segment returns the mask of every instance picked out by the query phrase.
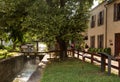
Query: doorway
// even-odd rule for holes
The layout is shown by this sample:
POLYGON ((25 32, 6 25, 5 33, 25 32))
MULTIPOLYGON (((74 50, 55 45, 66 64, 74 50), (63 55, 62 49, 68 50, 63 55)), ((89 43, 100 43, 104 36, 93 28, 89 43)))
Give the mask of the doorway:
POLYGON ((115 36, 115 56, 118 56, 120 53, 120 33, 116 33, 115 36))

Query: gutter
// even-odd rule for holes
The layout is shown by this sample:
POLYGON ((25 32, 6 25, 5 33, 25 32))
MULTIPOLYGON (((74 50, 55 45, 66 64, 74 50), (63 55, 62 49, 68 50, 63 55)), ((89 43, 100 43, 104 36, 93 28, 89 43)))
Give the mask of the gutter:
POLYGON ((107 30, 108 27, 107 22, 107 3, 105 6, 106 12, 105 25, 105 48, 107 48, 107 33, 108 35, 107 30))
POLYGON ((107 20, 107 5, 108 5, 116 1, 117 0, 108 0, 110 1, 105 0, 106 2, 106 4, 104 6, 106 10, 106 14, 105 25, 105 48, 107 48, 107 38, 108 32, 107 34, 108 27, 107 23, 108 25, 107 20))

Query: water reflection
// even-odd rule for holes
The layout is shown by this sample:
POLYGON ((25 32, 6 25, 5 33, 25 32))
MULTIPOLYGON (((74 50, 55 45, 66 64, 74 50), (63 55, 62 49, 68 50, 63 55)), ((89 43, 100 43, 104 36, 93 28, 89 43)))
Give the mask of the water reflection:
POLYGON ((16 77, 13 81, 14 82, 27 82, 32 74, 36 69, 39 63, 40 62, 38 58, 30 60, 28 60, 28 61, 25 66, 25 67, 16 77))

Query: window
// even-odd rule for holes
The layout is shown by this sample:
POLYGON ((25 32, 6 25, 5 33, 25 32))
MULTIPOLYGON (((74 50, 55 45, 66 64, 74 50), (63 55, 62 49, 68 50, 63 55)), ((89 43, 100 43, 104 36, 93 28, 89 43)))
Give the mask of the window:
POLYGON ((98 15, 98 26, 103 25, 104 21, 104 11, 101 11, 98 15))
POLYGON ((95 27, 95 25, 96 15, 95 15, 91 17, 91 28, 95 27))
POLYGON ((95 36, 91 36, 90 39, 90 46, 91 48, 95 48, 95 36))
POLYGON ((102 35, 98 35, 98 48, 103 48, 104 36, 102 35))
POLYGON ((118 4, 114 4, 114 21, 116 21, 120 20, 120 3, 118 4))

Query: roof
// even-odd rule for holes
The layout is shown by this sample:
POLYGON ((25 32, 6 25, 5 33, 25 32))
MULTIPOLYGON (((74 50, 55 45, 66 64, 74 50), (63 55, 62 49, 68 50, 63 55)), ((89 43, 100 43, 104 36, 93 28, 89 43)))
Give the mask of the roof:
POLYGON ((90 11, 93 11, 94 10, 103 4, 106 4, 103 6, 108 5, 116 1, 117 0, 111 0, 107 1, 109 0, 105 0, 97 6, 90 11))
POLYGON ((107 3, 105 2, 107 1, 104 1, 91 10, 92 12, 94 10, 103 4, 107 3))

